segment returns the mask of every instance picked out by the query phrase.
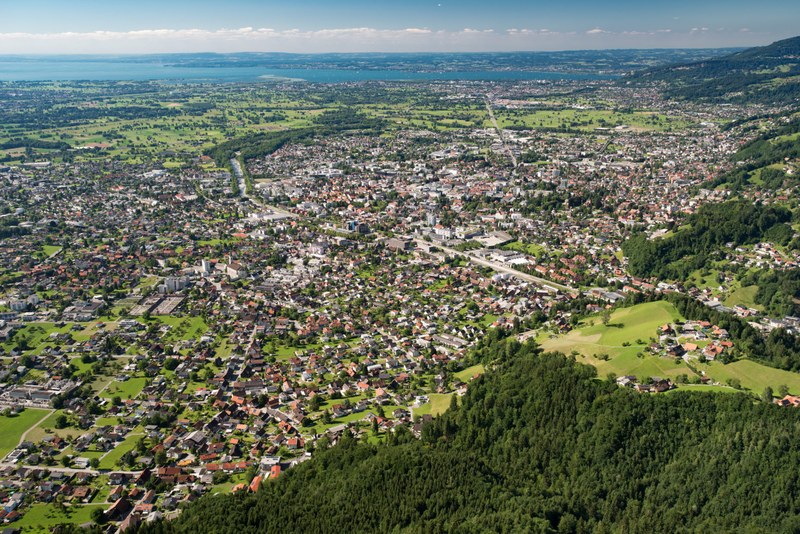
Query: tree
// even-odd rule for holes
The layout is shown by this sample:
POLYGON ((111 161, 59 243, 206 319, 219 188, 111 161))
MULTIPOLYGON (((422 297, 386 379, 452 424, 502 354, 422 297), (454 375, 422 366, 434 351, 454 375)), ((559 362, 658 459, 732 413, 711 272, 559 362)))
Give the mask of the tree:
POLYGON ((91 515, 92 520, 97 524, 103 524, 106 522, 105 511, 101 507, 97 507, 92 510, 91 515))
POLYGON ((601 321, 604 326, 608 325, 610 321, 611 314, 609 310, 603 310, 603 312, 601 312, 601 321))
POLYGON ((59 414, 56 419, 54 425, 56 429, 61 429, 66 428, 69 424, 68 418, 63 414, 59 414))
POLYGON ((771 387, 767 386, 764 390, 762 394, 762 400, 767 403, 772 403, 773 399, 773 391, 771 387))

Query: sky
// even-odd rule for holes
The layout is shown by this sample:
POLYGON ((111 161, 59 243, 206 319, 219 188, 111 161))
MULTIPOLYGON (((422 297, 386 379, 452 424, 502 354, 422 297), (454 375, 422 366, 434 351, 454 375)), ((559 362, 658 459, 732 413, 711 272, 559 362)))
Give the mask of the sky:
POLYGON ((121 0, 0 0, 0 54, 19 54, 221 52, 251 51, 316 53, 325 52, 510 51, 567 50, 625 48, 691 48, 757 46, 800 34, 800 0, 482 0, 121 0))

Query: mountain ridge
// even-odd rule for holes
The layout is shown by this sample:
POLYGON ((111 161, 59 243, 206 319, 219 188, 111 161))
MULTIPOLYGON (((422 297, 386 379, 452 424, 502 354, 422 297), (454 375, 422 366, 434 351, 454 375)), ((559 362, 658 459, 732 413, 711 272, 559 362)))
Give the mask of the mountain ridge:
POLYGON ((683 100, 698 100, 735 103, 796 104, 800 96, 800 36, 774 42, 765 46, 751 48, 718 58, 651 68, 636 72, 625 78, 626 82, 637 83, 657 81, 669 84, 665 91, 667 96, 683 100))

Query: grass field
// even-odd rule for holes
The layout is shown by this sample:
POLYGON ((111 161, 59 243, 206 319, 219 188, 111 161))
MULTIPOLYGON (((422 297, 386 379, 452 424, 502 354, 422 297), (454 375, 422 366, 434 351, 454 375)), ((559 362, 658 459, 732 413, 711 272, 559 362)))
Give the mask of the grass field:
POLYGON ((703 371, 715 381, 725 384, 731 379, 739 380, 741 387, 760 395, 766 387, 771 387, 777 396, 779 386, 786 385, 792 394, 800 394, 800 374, 773 368, 763 365, 751 360, 740 360, 726 365, 720 362, 711 362, 705 365, 701 364, 697 365, 698 370, 703 371))
POLYGON ((600 354, 607 354, 614 356, 625 354, 631 351, 638 352, 642 346, 636 347, 635 340, 640 339, 646 341, 655 335, 658 326, 681 319, 679 313, 670 303, 659 301, 616 310, 611 315, 607 325, 603 325, 599 316, 591 318, 579 328, 562 337, 540 340, 544 349, 569 353, 575 350, 585 355, 600 354), (632 347, 623 347, 624 342, 632 343, 632 347))
POLYGON ((172 327, 164 339, 170 342, 175 342, 183 340, 196 339, 202 336, 208 330, 208 326, 202 317, 182 317, 160 316, 155 319, 172 327))
POLYGON ((459 372, 454 374, 455 378, 464 382, 468 382, 473 376, 477 375, 481 375, 485 373, 485 369, 482 363, 474 366, 467 368, 459 372))
POLYGON ((29 429, 34 426, 48 414, 47 410, 27 408, 19 415, 12 417, 0 416, 0 459, 3 458, 19 444, 21 436, 29 429))
POLYGON ((631 375, 641 378, 657 376, 664 378, 674 378, 681 374, 693 375, 691 369, 682 361, 677 364, 673 358, 664 358, 645 353, 641 358, 638 354, 644 351, 650 338, 654 336, 658 327, 666 323, 681 319, 679 313, 670 303, 659 301, 616 310, 611 315, 608 325, 603 325, 599 317, 593 318, 595 325, 587 324, 565 335, 554 338, 540 338, 540 343, 545 350, 562 352, 566 354, 577 352, 579 361, 593 365, 598 369, 598 376, 604 376, 612 372, 618 376, 631 375), (642 340, 646 344, 637 344, 636 340, 642 340), (608 360, 601 358, 608 355, 608 360), (630 342, 630 346, 622 345, 630 342))
POLYGON ((105 456, 100 459, 99 467, 102 469, 114 469, 118 461, 128 452, 134 449, 138 440, 143 436, 138 434, 129 434, 123 442, 119 443, 114 449, 108 452, 105 456))
POLYGON ((540 245, 532 243, 523 243, 519 241, 514 241, 503 246, 500 248, 507 250, 513 250, 537 257, 537 258, 545 252, 545 248, 540 245))
POLYGON ((680 391, 705 392, 715 392, 734 393, 740 391, 728 386, 707 385, 699 384, 681 384, 676 388, 668 391, 665 393, 672 393, 680 391))
POLYGON ((436 416, 445 412, 449 407, 453 394, 431 394, 429 397, 430 402, 414 408, 412 410, 412 416, 419 416, 428 414, 436 416))
POLYGON ((49 257, 61 250, 62 247, 54 245, 43 245, 42 247, 42 251, 45 257, 49 257))
POLYGON ((26 533, 49 533, 52 528, 60 524, 64 524, 68 523, 76 525, 91 522, 91 516, 92 510, 99 507, 105 509, 106 505, 96 505, 68 506, 63 513, 58 509, 55 504, 44 504, 38 503, 31 506, 22 518, 13 524, 15 528, 19 528, 26 533))
MULTIPOLYGON (((636 340, 640 339, 646 342, 656 333, 656 328, 662 324, 680 319, 678 312, 671 304, 664 301, 644 304, 618 310, 611 314, 608 327, 600 324, 582 326, 566 335, 553 338, 539 338, 544 350, 557 351, 567 354, 578 352, 578 360, 596 367, 600 377, 613 373, 619 376, 632 375, 640 378, 657 376, 672 379, 683 373, 690 377, 695 374, 683 361, 651 355, 644 350, 644 345, 637 345, 636 340), (624 341, 630 343, 627 347, 623 346, 624 341), (609 359, 600 358, 606 354, 609 359)), ((800 374, 773 368, 746 359, 727 364, 720 362, 696 363, 695 368, 722 386, 700 386, 680 385, 679 390, 704 391, 736 391, 727 386, 731 380, 738 381, 743 389, 759 394, 769 385, 776 393, 781 385, 786 385, 791 393, 800 395, 800 374)), ((596 318, 595 323, 601 322, 596 318)))
POLYGON ((104 390, 101 392, 100 396, 107 398, 111 398, 118 396, 122 399, 134 398, 141 392, 145 385, 147 379, 143 377, 131 378, 123 382, 115 380, 104 390))
POLYGON ((44 419, 41 423, 30 429, 26 439, 34 442, 39 441, 49 435, 56 435, 62 438, 67 438, 68 436, 77 437, 87 432, 74 426, 70 426, 60 429, 55 429, 55 422, 57 417, 64 412, 61 410, 57 410, 44 419))
POLYGON ((754 299, 759 287, 757 285, 741 287, 732 291, 724 301, 725 306, 731 306, 740 305, 759 310, 763 310, 763 306, 756 304, 754 299))

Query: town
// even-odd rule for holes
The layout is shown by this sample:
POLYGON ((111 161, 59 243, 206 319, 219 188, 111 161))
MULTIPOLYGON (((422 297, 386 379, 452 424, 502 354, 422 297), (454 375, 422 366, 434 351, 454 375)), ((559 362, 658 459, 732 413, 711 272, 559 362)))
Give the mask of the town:
MULTIPOLYGON (((796 270, 800 256, 798 247, 769 241, 731 247, 683 281, 632 275, 621 246, 637 232, 658 240, 678 232, 692 215, 733 195, 714 180, 736 167, 730 157, 761 131, 735 122, 741 116, 761 116, 760 129, 781 125, 768 106, 703 106, 664 100, 657 91, 602 82, 432 82, 421 84, 378 82, 309 87, 290 83, 121 87, 117 85, 4 85, 21 108, 35 101, 66 99, 79 111, 145 102, 153 114, 111 120, 90 118, 41 123, 34 129, 4 125, 3 138, 38 135, 41 145, 0 149, 0 394, 1 520, 35 530, 66 523, 114 523, 120 530, 179 513, 183 505, 209 493, 249 492, 347 436, 378 444, 400 431, 419 436, 426 421, 448 409, 491 364, 474 359, 473 349, 491 336, 518 336, 596 365, 599 376, 647 394, 683 389, 763 392, 762 379, 777 391, 775 402, 795 406, 800 384, 794 373, 753 363, 721 325, 684 316, 661 296, 677 295, 739 319, 764 336, 775 330, 797 334, 800 324, 795 312, 778 314, 756 300, 756 285, 746 282, 755 270, 796 270), (291 127, 313 130, 250 155, 246 141, 222 158, 214 155, 218 145, 291 127), (317 136, 327 113, 339 113, 366 127, 317 136), (757 366, 768 378, 752 373, 732 374, 737 365, 757 366)), ((791 186, 744 191, 749 201, 797 209, 797 192, 791 186)), ((788 176, 797 175, 798 161, 786 161, 776 169, 788 176)))

